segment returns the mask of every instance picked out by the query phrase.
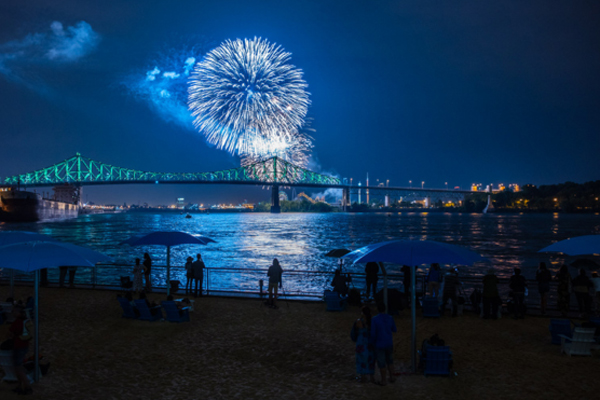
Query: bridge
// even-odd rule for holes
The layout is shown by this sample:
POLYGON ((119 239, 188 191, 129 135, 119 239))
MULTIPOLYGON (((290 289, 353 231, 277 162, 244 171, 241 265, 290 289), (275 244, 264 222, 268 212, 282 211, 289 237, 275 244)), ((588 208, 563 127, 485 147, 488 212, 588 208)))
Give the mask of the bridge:
POLYGON ((425 189, 398 187, 366 186, 352 186, 347 180, 317 173, 295 165, 278 157, 274 157, 241 167, 211 172, 187 173, 168 173, 144 171, 114 166, 93 160, 78 153, 72 157, 49 167, 27 173, 4 178, 4 184, 15 186, 53 186, 67 183, 79 186, 87 185, 130 184, 236 184, 270 186, 272 190, 272 212, 279 212, 279 187, 293 187, 335 188, 343 189, 342 207, 349 207, 352 193, 360 197, 362 192, 368 200, 369 193, 386 196, 404 194, 408 196, 455 198, 477 192, 440 189, 425 189))

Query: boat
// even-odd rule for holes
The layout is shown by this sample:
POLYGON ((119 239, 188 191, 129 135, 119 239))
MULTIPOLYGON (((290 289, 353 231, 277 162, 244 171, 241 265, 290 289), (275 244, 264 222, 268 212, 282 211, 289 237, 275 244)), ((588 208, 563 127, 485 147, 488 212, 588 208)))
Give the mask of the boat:
POLYGON ((17 188, 9 186, 0 188, 0 221, 9 222, 33 222, 59 219, 76 218, 79 214, 80 207, 79 202, 81 194, 81 188, 67 184, 53 187, 54 192, 52 198, 43 197, 44 195, 36 192, 21 190, 17 188))
POLYGON ((192 215, 188 213, 185 215, 185 218, 192 218, 192 215))

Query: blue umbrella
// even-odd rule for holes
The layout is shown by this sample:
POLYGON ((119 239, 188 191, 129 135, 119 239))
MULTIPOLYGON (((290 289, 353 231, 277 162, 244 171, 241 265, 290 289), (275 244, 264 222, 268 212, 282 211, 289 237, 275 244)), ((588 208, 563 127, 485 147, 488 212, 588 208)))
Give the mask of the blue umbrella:
POLYGON ((356 263, 378 262, 384 276, 384 301, 387 309, 387 274, 384 263, 389 263, 409 266, 414 269, 411 274, 411 304, 412 326, 412 370, 416 373, 416 329, 415 288, 415 274, 417 265, 436 263, 447 264, 470 265, 477 262, 488 261, 483 257, 467 249, 457 246, 439 242, 429 241, 396 240, 372 244, 358 249, 342 257, 356 263))
POLYGON ((540 250, 539 252, 550 252, 563 253, 571 256, 590 255, 600 255, 600 235, 585 235, 587 236, 582 236, 571 238, 557 242, 540 250))
MULTIPOLYGON (((18 243, 36 241, 55 241, 57 240, 50 236, 27 231, 0 231, 0 246, 18 243)), ((14 269, 11 269, 10 280, 10 297, 14 297, 14 269)))
POLYGON ((120 243, 123 244, 128 244, 131 246, 154 245, 160 245, 167 246, 167 295, 170 295, 170 247, 185 244, 207 245, 209 243, 216 241, 207 237, 200 236, 196 236, 183 232, 171 231, 169 232, 154 232, 144 235, 140 235, 134 236, 120 243))
POLYGON ((93 266, 97 263, 102 262, 111 262, 110 258, 98 252, 71 244, 54 241, 33 241, 9 244, 0 247, 0 259, 5 267, 28 272, 35 271, 34 317, 35 334, 34 341, 35 375, 35 381, 39 381, 39 320, 38 316, 39 304, 39 270, 43 268, 55 268, 61 266, 93 266))

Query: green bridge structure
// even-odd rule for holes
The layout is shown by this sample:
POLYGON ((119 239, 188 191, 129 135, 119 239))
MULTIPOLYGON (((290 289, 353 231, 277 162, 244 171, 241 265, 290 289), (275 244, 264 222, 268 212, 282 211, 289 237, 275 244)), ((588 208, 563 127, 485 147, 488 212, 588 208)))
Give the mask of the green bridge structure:
POLYGON ((434 194, 445 197, 463 197, 467 193, 476 193, 469 191, 459 191, 443 189, 420 189, 416 188, 351 186, 347 180, 314 172, 295 165, 278 157, 273 157, 240 167, 210 172, 170 173, 144 171, 114 166, 93 160, 76 153, 76 155, 54 165, 31 172, 4 178, 3 184, 9 186, 54 186, 67 183, 77 186, 127 184, 232 184, 271 186, 271 212, 280 212, 279 199, 279 187, 288 187, 337 188, 343 190, 342 206, 345 210, 349 206, 352 193, 360 196, 363 192, 368 198, 370 190, 374 195, 382 193, 418 193, 422 197, 434 194))

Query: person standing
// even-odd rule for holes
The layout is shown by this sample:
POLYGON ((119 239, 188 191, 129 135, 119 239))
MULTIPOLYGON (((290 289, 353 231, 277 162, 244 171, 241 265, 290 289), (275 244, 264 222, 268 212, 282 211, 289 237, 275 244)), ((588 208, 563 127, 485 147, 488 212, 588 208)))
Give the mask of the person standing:
POLYGON ((348 287, 347 282, 350 282, 351 279, 349 275, 347 276, 342 275, 340 269, 337 269, 335 272, 334 277, 331 283, 332 288, 333 286, 333 291, 337 292, 339 296, 346 296, 348 293, 348 287))
POLYGON ((143 289, 143 283, 142 274, 144 270, 144 268, 140 263, 140 259, 136 257, 133 272, 134 277, 133 282, 132 289, 136 294, 142 291, 143 289))
POLYGON ((149 253, 144 253, 143 258, 144 258, 143 263, 144 270, 143 270, 145 278, 146 284, 145 286, 146 292, 151 292, 151 277, 152 261, 150 257, 149 253))
POLYGON ((538 283, 538 289, 540 296, 540 300, 541 314, 544 315, 546 314, 547 301, 548 293, 550 290, 550 282, 552 278, 551 275, 544 262, 540 262, 538 270, 536 272, 536 280, 538 283))
POLYGON ((377 262, 368 262, 365 267, 366 281, 366 297, 369 298, 372 288, 373 297, 375 297, 377 290, 377 284, 378 278, 379 266, 377 262))
POLYGON ((440 267, 438 263, 432 263, 429 270, 427 278, 428 287, 429 295, 435 297, 439 297, 439 290, 441 278, 441 274, 440 267))
POLYGON ((511 277, 509 282, 509 286, 511 290, 514 303, 514 319, 524 318, 524 302, 525 292, 527 285, 526 279, 521 274, 520 268, 514 268, 514 273, 511 277))
POLYGON ((76 266, 70 266, 68 267, 69 277, 69 287, 72 288, 74 287, 74 281, 77 268, 76 266))
POLYGON ((275 258, 272 264, 269 268, 267 274, 269 278, 269 285, 268 289, 269 295, 269 299, 267 303, 271 308, 277 308, 275 301, 277 297, 278 290, 278 286, 282 288, 282 275, 283 271, 281 267, 277 258, 275 258))
POLYGON ((499 294, 497 284, 498 286, 498 279, 493 268, 490 268, 486 274, 483 279, 483 291, 482 295, 483 307, 483 318, 488 320, 491 316, 492 319, 497 319, 498 317, 499 294))
POLYGON ((203 285, 203 278, 205 265, 203 261, 200 252, 197 255, 197 260, 192 263, 192 267, 194 276, 195 285, 194 296, 197 297, 202 297, 203 285))
POLYGON ((194 276, 193 267, 193 259, 190 255, 186 260, 185 268, 186 274, 186 278, 185 293, 188 294, 192 291, 192 284, 194 276))
POLYGON ((374 345, 377 364, 380 370, 381 378, 380 384, 385 386, 387 383, 386 369, 390 376, 388 380, 392 383, 395 382, 393 363, 393 333, 397 331, 395 322, 392 316, 386 313, 386 306, 381 302, 377 304, 378 311, 378 315, 371 319, 371 333, 370 342, 374 345))
POLYGON ((554 279, 558 281, 557 292, 557 306, 563 317, 567 316, 570 306, 570 301, 572 286, 572 280, 567 265, 562 265, 554 279))
POLYGON ((447 302, 451 299, 452 305, 452 317, 456 317, 458 309, 458 301, 457 292, 458 288, 461 284, 458 277, 458 268, 453 268, 445 277, 443 292, 443 299, 440 312, 440 316, 444 314, 447 302))
POLYGON ((580 315, 580 317, 586 317, 590 314, 591 310, 591 303, 590 298, 589 291, 593 286, 591 280, 586 276, 586 272, 584 268, 581 268, 578 276, 573 279, 572 284, 573 290, 575 293, 578 304, 580 315))
POLYGON ((361 382, 367 382, 367 374, 373 384, 374 382, 374 371, 375 357, 373 345, 370 342, 371 316, 371 310, 367 305, 361 308, 361 316, 354 324, 353 328, 356 334, 356 344, 355 348, 356 362, 356 373, 360 376, 361 382))

